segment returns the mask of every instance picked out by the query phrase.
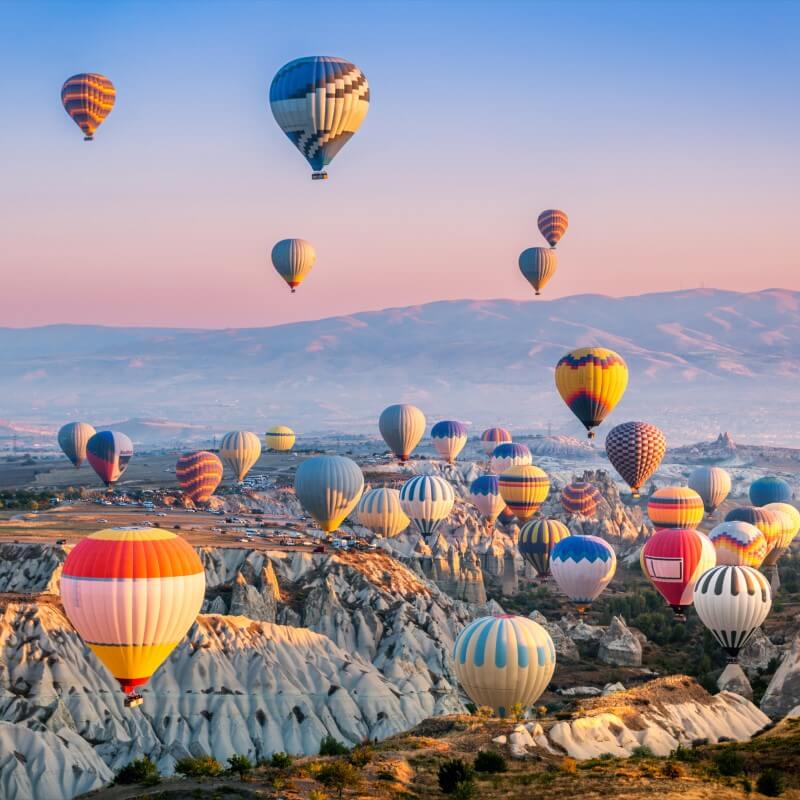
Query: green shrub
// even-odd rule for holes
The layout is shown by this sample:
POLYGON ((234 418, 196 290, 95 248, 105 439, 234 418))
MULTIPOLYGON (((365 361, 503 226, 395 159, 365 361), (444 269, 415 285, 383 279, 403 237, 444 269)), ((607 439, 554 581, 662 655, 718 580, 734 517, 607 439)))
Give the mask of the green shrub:
POLYGON ((730 749, 726 749, 713 755, 713 761, 720 774, 724 776, 733 776, 740 775, 744 772, 745 766, 745 761, 741 754, 734 750, 730 749))
POLYGON ((673 753, 673 758, 678 761, 686 763, 696 763, 699 759, 699 755, 695 750, 679 745, 673 753))
POLYGON ((649 758, 653 757, 653 753, 651 749, 647 746, 642 745, 634 748, 631 754, 631 757, 637 759, 649 758))
POLYGON ((292 764, 292 757, 286 753, 281 751, 279 751, 272 754, 270 761, 270 766, 280 769, 288 769, 292 764))
POLYGON ((322 765, 317 771, 313 778, 327 788, 336 792, 338 797, 341 799, 345 788, 349 787, 353 787, 358 784, 360 776, 359 770, 353 765, 345 761, 337 760, 322 765))
POLYGON ((465 781, 458 784, 452 794, 453 800, 470 800, 474 796, 475 788, 474 782, 470 780, 471 781, 465 781))
POLYGON ((245 755, 235 754, 228 759, 229 771, 232 773, 239 775, 240 779, 244 779, 253 769, 253 765, 249 758, 245 755))
POLYGON ((476 757, 474 763, 474 771, 482 773, 499 773, 507 771, 507 763, 505 757, 497 751, 485 750, 479 752, 476 757))
POLYGON ((223 770, 219 762, 211 756, 203 756, 201 757, 189 757, 178 760, 175 766, 176 773, 189 777, 215 777, 220 775, 223 770))
POLYGON ((776 797, 781 795, 785 789, 785 780, 782 773, 773 769, 768 769, 757 778, 756 785, 757 791, 766 796, 771 797, 776 797))
POLYGON ((349 753, 349 748, 334 737, 329 734, 322 739, 320 745, 319 755, 324 756, 337 756, 349 753))
POLYGON ((452 759, 444 762, 440 765, 437 774, 440 790, 445 794, 453 794, 460 784, 473 782, 473 769, 461 759, 452 759))
POLYGON ((356 747, 349 753, 348 761, 356 767, 363 768, 367 766, 372 760, 374 753, 372 746, 368 744, 364 744, 356 747))
POLYGON ((120 784, 128 784, 145 783, 149 785, 154 785, 160 781, 160 775, 158 769, 153 761, 148 756, 133 761, 121 768, 117 774, 115 779, 115 783, 120 784))

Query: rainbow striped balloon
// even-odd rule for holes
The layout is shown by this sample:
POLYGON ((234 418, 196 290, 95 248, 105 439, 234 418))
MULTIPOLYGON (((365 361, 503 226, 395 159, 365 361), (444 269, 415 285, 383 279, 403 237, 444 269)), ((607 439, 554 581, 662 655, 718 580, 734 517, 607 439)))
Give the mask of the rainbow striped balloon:
POLYGON ((568 216, 564 211, 557 209, 548 209, 540 213, 537 222, 539 230, 542 235, 551 247, 555 247, 566 231, 568 227, 568 216))
POLYGON ((563 490, 561 497, 562 507, 567 514, 581 515, 590 518, 594 517, 599 503, 602 497, 598 489, 592 483, 577 481, 567 485, 563 490))
POLYGON ((589 438, 594 438, 593 428, 598 426, 613 409, 624 394, 628 380, 628 369, 624 360, 614 351, 600 347, 589 347, 576 349, 562 357, 556 366, 555 373, 555 382, 560 395, 566 404, 587 430, 589 438))
POLYGON ((717 558, 717 564, 729 566, 745 566, 759 568, 767 555, 767 542, 763 533, 756 527, 749 523, 740 521, 722 522, 711 530, 708 536, 715 549, 717 558))
POLYGON ((657 529, 670 528, 696 528, 702 520, 705 511, 703 501, 698 493, 687 487, 670 486, 661 488, 652 493, 648 500, 647 509, 650 520, 657 529))
POLYGON ((223 476, 223 464, 215 454, 208 451, 199 451, 183 455, 177 461, 175 470, 178 482, 185 495, 195 503, 206 503, 220 484, 223 476))
POLYGON ((546 473, 538 467, 529 464, 513 466, 499 476, 499 487, 500 493, 509 509, 519 520, 524 521, 532 517, 545 501, 549 492, 550 482, 546 473))
POLYGON ((571 535, 569 528, 563 523, 557 520, 547 519, 543 520, 532 520, 525 523, 520 530, 518 544, 518 550, 525 560, 536 570, 539 577, 544 578, 549 574, 551 553, 556 544, 563 539, 571 535))
POLYGON ((456 676, 464 691, 477 706, 489 706, 502 718, 515 705, 530 706, 541 696, 552 678, 556 662, 556 653, 551 637, 543 627, 528 618, 505 614, 480 618, 464 628, 455 641, 453 654, 456 676))
POLYGON ((174 533, 156 528, 118 528, 98 531, 86 537, 69 554, 64 564, 60 584, 61 596, 67 616, 84 641, 128 693, 147 681, 182 639, 200 611, 205 591, 205 576, 202 564, 191 546, 174 533))
POLYGON ((481 436, 481 441, 486 455, 491 455, 496 447, 500 444, 507 443, 512 441, 512 436, 509 431, 501 427, 494 427, 484 430, 481 436))
POLYGON ((732 522, 737 521, 746 522, 756 527, 764 534, 767 545, 767 558, 778 543, 785 526, 785 522, 781 513, 764 508, 752 506, 742 506, 730 510, 725 518, 725 522, 732 522))
POLYGON ((67 79, 62 87, 61 94, 62 103, 67 113, 84 134, 85 141, 91 141, 97 129, 110 113, 115 103, 116 95, 115 87, 107 77, 96 73, 84 73, 74 75, 67 79))

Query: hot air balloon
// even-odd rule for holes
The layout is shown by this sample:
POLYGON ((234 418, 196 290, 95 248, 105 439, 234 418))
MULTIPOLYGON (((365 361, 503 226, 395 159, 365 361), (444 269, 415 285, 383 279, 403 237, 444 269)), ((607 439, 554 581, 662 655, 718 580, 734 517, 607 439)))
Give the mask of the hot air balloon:
POLYGON ((713 545, 707 536, 693 529, 664 529, 658 531, 649 538, 641 550, 640 561, 644 573, 674 611, 676 620, 685 621, 685 611, 692 602, 694 585, 700 575, 716 565, 716 553, 713 545))
POLYGON ((220 484, 223 476, 223 464, 215 454, 207 451, 198 451, 183 455, 177 461, 175 470, 178 482, 185 495, 195 503, 206 503, 220 484))
POLYGON ((689 487, 698 493, 703 501, 706 512, 710 515, 727 497, 731 489, 731 478, 727 471, 719 467, 702 466, 695 469, 690 476, 688 482, 689 487))
POLYGON ((96 432, 93 426, 84 422, 70 422, 60 428, 57 437, 60 448, 76 468, 80 468, 86 457, 86 449, 88 441, 96 432))
POLYGON ((296 59, 283 66, 276 74, 270 87, 269 100, 272 112, 278 125, 312 167, 312 179, 327 179, 324 169, 358 129, 367 115, 370 96, 367 80, 359 68, 344 59, 325 56, 313 56, 296 59))
POLYGON ((148 680, 182 639, 200 611, 205 593, 205 573, 199 558, 191 546, 177 535, 157 528, 116 528, 96 532, 83 539, 67 556, 60 581, 61 598, 68 618, 86 644, 119 682, 127 695, 126 706, 140 705, 142 699, 132 691, 148 680))
POLYGON ((447 518, 453 507, 455 500, 455 495, 451 483, 437 476, 422 475, 411 478, 400 487, 400 502, 403 510, 423 536, 430 536, 437 531, 442 521, 447 518))
POLYGON ((93 435, 88 441, 86 447, 86 453, 87 459, 94 470, 104 483, 110 488, 119 479, 126 469, 133 454, 133 445, 129 437, 122 433, 113 431, 102 431, 93 435))
POLYGON ((560 359, 555 370, 555 381, 559 393, 566 404, 587 430, 590 440, 595 434, 592 429, 598 426, 617 404, 625 392, 628 380, 628 369, 623 359, 614 351, 601 347, 578 348, 560 359))
POLYGON ((631 487, 634 498, 638 498, 641 485, 656 471, 662 460, 666 450, 666 440, 661 430, 652 424, 644 422, 626 422, 613 428, 606 438, 605 447, 607 455, 611 463, 626 483, 631 487))
POLYGON ((561 497, 562 507, 567 514, 580 515, 589 518, 594 517, 599 503, 602 497, 599 491, 593 484, 582 481, 576 481, 564 487, 561 497))
POLYGON ((725 522, 746 522, 756 527, 764 534, 767 545, 767 559, 783 534, 786 523, 781 513, 774 510, 752 506, 742 506, 730 510, 725 518, 725 522))
POLYGON ((649 496, 647 507, 648 515, 655 528, 696 528, 702 520, 704 513, 704 507, 703 502, 699 494, 690 488, 684 487, 669 486, 658 489, 649 496))
POLYGON ((507 507, 499 491, 499 478, 495 475, 484 475, 475 479, 470 485, 467 500, 476 507, 485 518, 490 528, 493 525, 499 514, 507 507))
POLYGON ((222 438, 219 449, 220 455, 236 477, 237 481, 241 482, 255 463, 257 462, 261 455, 261 444, 258 436, 254 433, 247 431, 234 431, 226 434, 222 438))
POLYGON ((539 231, 551 247, 555 247, 566 231, 568 226, 568 218, 566 213, 557 209, 549 209, 541 212, 537 220, 539 231))
POLYGON ((271 259, 274 267, 277 272, 291 288, 291 293, 295 293, 296 289, 311 270, 316 260, 316 252, 311 243, 303 239, 282 239, 274 245, 271 254, 271 259))
POLYGON ((549 281, 555 273, 558 265, 556 252, 552 249, 540 247, 531 247, 523 251, 519 257, 519 268, 522 274, 534 289, 536 296, 540 295, 540 291, 549 281))
POLYGON ((298 499, 324 532, 329 533, 336 531, 344 520, 355 508, 362 494, 364 483, 363 475, 357 464, 349 458, 333 455, 319 455, 310 458, 300 464, 295 475, 294 487, 298 499))
POLYGON ((794 507, 781 503, 774 503, 763 509, 773 514, 777 514, 779 519, 779 530, 772 547, 769 551, 763 563, 763 567, 774 567, 780 558, 785 554, 795 537, 798 531, 798 527, 795 516, 791 513, 776 507, 777 506, 788 506, 791 510, 794 507))
POLYGON ((516 465, 503 472, 499 477, 499 490, 507 506, 521 522, 531 518, 545 501, 549 492, 550 482, 546 473, 538 467, 531 465, 516 465))
POLYGON ((426 422, 423 412, 413 405, 405 404, 398 404, 387 407, 381 414, 379 420, 379 431, 390 449, 400 461, 407 461, 424 434, 426 422))
POLYGON ((610 544, 600 537, 592 536, 571 535, 559 541, 552 550, 550 560, 550 570, 558 586, 577 607, 578 612, 582 615, 612 580, 616 570, 616 555, 610 544))
POLYGON ((436 423, 431 430, 431 436, 434 446, 441 458, 452 464, 467 442, 467 430, 463 423, 456 421, 442 421, 436 423))
POLYGON ((532 455, 530 449, 526 446, 522 444, 510 442, 501 444, 494 448, 489 465, 490 471, 496 474, 499 474, 509 469, 513 466, 528 465, 532 464, 532 455))
POLYGON ((389 488, 374 488, 364 493, 359 501, 357 509, 358 522, 380 536, 388 538, 396 536, 408 527, 410 520, 403 510, 401 504, 398 490, 389 488))
POLYGON ((527 707, 535 703, 547 687, 555 670, 556 654, 551 637, 543 627, 529 618, 504 614, 480 618, 464 628, 456 639, 453 654, 456 676, 462 688, 475 705, 491 707, 499 717, 503 717, 516 705, 527 707))
POLYGON ((281 452, 290 451, 294 445, 296 437, 294 431, 288 427, 283 425, 279 425, 271 428, 266 432, 265 437, 267 448, 272 451, 281 452))
POLYGON ((800 529, 800 513, 794 505, 788 503, 778 502, 767 504, 763 508, 768 511, 776 511, 785 515, 788 519, 782 537, 784 539, 788 537, 785 547, 788 547, 794 539, 800 529))
POLYGON ((105 76, 95 73, 80 73, 72 76, 66 80, 61 89, 61 101, 67 113, 84 134, 84 141, 92 141, 96 130, 110 113, 115 103, 116 91, 111 81, 105 76))
POLYGON ((536 570, 538 576, 543 579, 550 573, 550 563, 552 550, 559 541, 571 535, 568 527, 561 521, 550 519, 528 521, 520 528, 518 543, 518 549, 524 560, 536 570))
MULTIPOLYGON (((499 513, 497 517, 497 521, 504 525, 508 525, 514 521, 515 517, 514 513, 505 505, 505 500, 504 503, 504 507, 499 513)), ((498 488, 499 491, 499 485, 498 488)))
POLYGON ((753 481, 749 488, 749 495, 752 506, 761 507, 774 503, 790 503, 792 499, 793 495, 791 487, 785 480, 774 476, 766 476, 753 481))
POLYGON ((770 586, 764 575, 752 567, 727 565, 714 567, 700 576, 694 589, 694 605, 700 619, 727 653, 729 663, 736 661, 740 650, 747 644, 753 634, 765 621, 770 611, 772 603, 770 586))
POLYGON ((744 566, 759 568, 766 557, 768 548, 766 539, 763 533, 755 526, 746 522, 735 521, 721 523, 713 528, 708 535, 716 551, 716 564, 726 566, 744 566))
POLYGON ((506 429, 499 427, 494 427, 484 430, 481 436, 481 440, 484 451, 487 456, 491 455, 496 447, 500 444, 512 441, 511 433, 506 429))

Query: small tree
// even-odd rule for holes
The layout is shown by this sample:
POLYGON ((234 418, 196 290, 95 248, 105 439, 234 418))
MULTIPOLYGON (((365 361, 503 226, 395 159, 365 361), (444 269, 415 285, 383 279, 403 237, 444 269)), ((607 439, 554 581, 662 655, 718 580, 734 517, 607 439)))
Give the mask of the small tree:
POLYGON ((768 769, 757 778, 756 785, 756 790, 761 793, 769 797, 776 797, 782 795, 785 789, 785 779, 782 773, 773 769, 768 769))
POLYGON ((322 739, 320 745, 319 755, 324 756, 335 756, 344 755, 349 752, 349 748, 334 737, 329 734, 322 739))
POLYGON ((220 775, 223 770, 219 762, 211 756, 203 756, 199 757, 189 757, 181 759, 176 762, 175 769, 176 773, 189 777, 215 777, 220 775))
POLYGON ((437 777, 440 790, 445 794, 453 794, 461 783, 473 783, 474 776, 472 768, 461 759, 452 759, 444 762, 439 766, 437 777))
POLYGON ((323 765, 318 771, 314 778, 328 789, 336 793, 339 800, 343 797, 344 790, 349 786, 355 786, 359 783, 360 774, 358 769, 348 762, 337 760, 323 765))
POLYGON ((479 751, 474 762, 474 768, 476 772, 487 773, 499 773, 507 771, 507 763, 505 758, 500 752, 489 750, 479 751))
POLYGON ((292 757, 285 752, 279 751, 272 754, 270 761, 271 766, 278 769, 288 769, 292 764, 292 757))
POLYGON ((160 775, 157 766, 149 757, 145 757, 133 761, 121 768, 117 774, 115 779, 115 783, 120 784, 128 784, 143 783, 149 785, 156 785, 160 780, 160 775))
POLYGON ((235 754, 228 759, 229 770, 231 773, 238 774, 240 780, 245 780, 245 779, 253 769, 253 765, 249 758, 245 755, 235 754))

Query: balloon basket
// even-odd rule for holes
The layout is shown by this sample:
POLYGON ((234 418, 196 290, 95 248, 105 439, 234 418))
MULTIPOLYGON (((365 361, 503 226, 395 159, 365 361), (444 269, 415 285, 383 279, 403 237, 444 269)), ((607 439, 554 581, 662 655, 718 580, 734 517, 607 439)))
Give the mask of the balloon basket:
POLYGON ((134 708, 139 706, 143 704, 144 696, 134 693, 126 696, 124 704, 126 708, 134 708))
POLYGON ((318 181, 319 180, 327 180, 328 176, 327 172, 321 171, 323 172, 316 172, 312 173, 312 180, 318 181))

